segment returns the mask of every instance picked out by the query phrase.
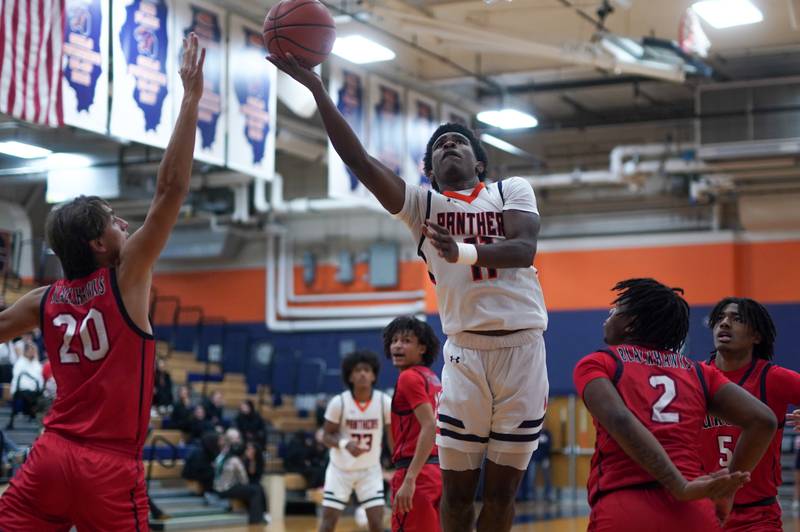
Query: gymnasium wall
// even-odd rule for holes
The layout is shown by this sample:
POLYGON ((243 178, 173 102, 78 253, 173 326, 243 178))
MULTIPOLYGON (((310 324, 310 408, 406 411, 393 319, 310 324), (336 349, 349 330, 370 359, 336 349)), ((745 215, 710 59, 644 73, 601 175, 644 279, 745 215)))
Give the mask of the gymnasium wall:
MULTIPOLYGON (((556 394, 573 392, 571 373, 577 359, 602 345, 602 327, 613 295, 610 289, 617 281, 632 277, 653 277, 672 286, 682 287, 692 308, 692 320, 688 348, 693 358, 705 358, 713 346, 710 332, 703 323, 714 302, 728 295, 752 297, 767 305, 778 327, 776 362, 800 371, 800 359, 792 350, 800 341, 800 280, 794 271, 800 262, 800 234, 775 234, 693 233, 630 237, 618 237, 545 241, 541 243, 536 262, 550 315, 550 323, 546 336, 551 393, 556 394)), ((267 330, 265 323, 265 272, 263 266, 253 265, 248 267, 216 270, 157 272, 154 283, 159 293, 179 296, 183 304, 201 306, 208 315, 225 316, 229 323, 225 365, 227 371, 244 371, 247 366, 243 337, 245 333, 253 340, 272 342, 276 356, 301 362, 317 358, 324 360, 328 368, 338 368, 341 351, 353 345, 382 352, 380 330, 303 333, 278 333, 267 330)), ((322 264, 313 285, 304 286, 299 266, 295 268, 295 290, 296 294, 357 292, 371 290, 363 278, 365 265, 357 265, 356 282, 348 286, 335 282, 335 266, 322 264)), ((435 294, 420 261, 403 261, 400 270, 400 289, 425 289, 428 321, 441 334, 441 324, 436 313, 435 294)), ((393 385, 397 373, 386 363, 379 382, 384 388, 393 385)), ((298 374, 281 373, 279 379, 307 386, 301 365, 298 374)), ((333 372, 323 378, 323 387, 328 391, 337 390, 341 383, 333 372)), ((209 326, 203 343, 220 342, 219 332, 209 326)), ((249 376, 252 383, 269 381, 269 376, 252 369, 249 376)), ((194 335, 187 330, 178 335, 188 341, 194 335)))

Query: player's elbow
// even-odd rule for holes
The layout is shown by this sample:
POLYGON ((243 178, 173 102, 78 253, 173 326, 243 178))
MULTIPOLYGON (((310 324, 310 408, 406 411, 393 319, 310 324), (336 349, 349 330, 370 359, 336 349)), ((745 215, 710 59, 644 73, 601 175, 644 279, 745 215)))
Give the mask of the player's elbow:
POLYGON ((771 439, 778 427, 777 419, 774 413, 765 405, 759 403, 759 407, 755 413, 749 417, 748 422, 749 428, 752 430, 757 431, 765 437, 769 437, 771 439))
POLYGON ((157 183, 155 195, 156 197, 167 198, 174 198, 182 201, 188 194, 189 190, 189 179, 175 179, 159 179, 157 183))

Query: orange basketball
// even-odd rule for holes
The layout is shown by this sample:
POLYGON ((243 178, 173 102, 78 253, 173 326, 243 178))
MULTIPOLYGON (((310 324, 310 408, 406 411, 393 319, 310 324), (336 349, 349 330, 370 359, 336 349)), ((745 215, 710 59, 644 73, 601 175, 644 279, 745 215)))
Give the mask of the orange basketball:
POLYGON ((263 27, 263 40, 265 46, 271 54, 282 56, 289 52, 306 66, 310 68, 323 62, 331 52, 336 36, 335 23, 328 9, 318 0, 283 0, 271 8, 267 14, 263 27))

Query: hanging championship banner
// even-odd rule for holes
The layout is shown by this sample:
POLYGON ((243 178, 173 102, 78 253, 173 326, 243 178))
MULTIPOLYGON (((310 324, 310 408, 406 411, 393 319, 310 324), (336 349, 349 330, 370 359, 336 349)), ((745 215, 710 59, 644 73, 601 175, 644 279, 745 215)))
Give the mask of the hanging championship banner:
POLYGON ((112 135, 154 146, 163 147, 167 145, 173 126, 172 101, 170 97, 172 86, 172 74, 176 69, 174 60, 175 54, 170 49, 172 38, 172 2, 167 0, 115 0, 112 5, 113 81, 113 95, 111 112, 110 131, 112 135))
POLYGON ((227 96, 228 100, 228 120, 227 165, 231 168, 270 181, 274 176, 275 161, 276 105, 277 69, 265 59, 266 53, 263 45, 261 27, 238 16, 231 15, 229 23, 229 70, 227 96))
POLYGON ((414 91, 409 91, 407 100, 406 123, 406 132, 407 146, 405 164, 404 179, 411 184, 425 186, 430 186, 430 181, 424 172, 424 155, 430 137, 439 125, 437 114, 437 102, 414 91))
POLYGON ((369 153, 379 160, 390 169, 399 176, 403 175, 403 168, 405 157, 405 121, 403 93, 402 87, 372 75, 370 79, 369 108, 369 153))
POLYGON ((471 129, 471 117, 468 113, 456 107, 446 103, 443 103, 441 109, 441 121, 444 123, 457 123, 471 129))
MULTIPOLYGON (((221 165, 225 163, 225 120, 223 111, 225 98, 224 83, 224 75, 227 61, 226 36, 224 32, 225 10, 204 2, 194 0, 175 4, 175 63, 180 66, 182 57, 182 40, 193 31, 198 37, 199 47, 206 50, 204 66, 204 91, 199 103, 197 139, 195 145, 195 158, 209 163, 221 165)), ((173 91, 173 108, 177 114, 183 94, 183 88, 179 73, 175 71, 172 75, 173 91)))
POLYGON ((109 76, 110 63, 108 46, 110 21, 108 1, 102 0, 67 0, 65 6, 64 29, 64 42, 62 58, 62 84, 64 123, 84 129, 104 134, 107 133, 109 76))
MULTIPOLYGON (((334 62, 331 66, 329 93, 340 112, 364 145, 367 146, 366 117, 367 98, 366 77, 362 71, 334 62)), ((354 174, 344 164, 329 142, 328 147, 328 197, 369 197, 370 193, 358 180, 354 174)))

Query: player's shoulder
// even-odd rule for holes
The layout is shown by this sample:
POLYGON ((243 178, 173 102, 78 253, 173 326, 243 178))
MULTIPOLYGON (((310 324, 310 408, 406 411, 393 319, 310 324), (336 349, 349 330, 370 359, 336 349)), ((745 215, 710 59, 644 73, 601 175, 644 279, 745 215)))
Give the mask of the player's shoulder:
POLYGON ((414 366, 401 372, 398 379, 398 391, 403 391, 411 387, 427 387, 429 369, 424 366, 414 366))

